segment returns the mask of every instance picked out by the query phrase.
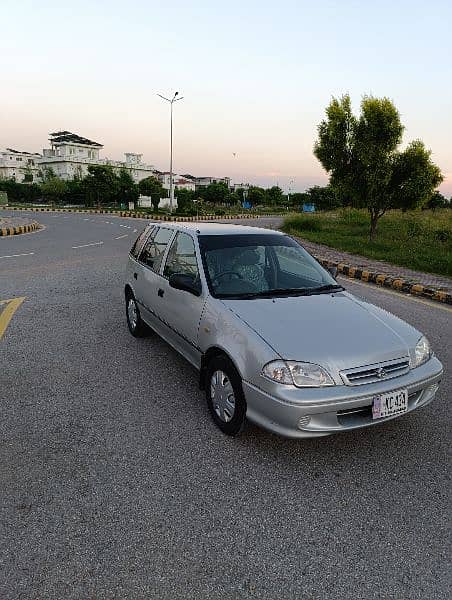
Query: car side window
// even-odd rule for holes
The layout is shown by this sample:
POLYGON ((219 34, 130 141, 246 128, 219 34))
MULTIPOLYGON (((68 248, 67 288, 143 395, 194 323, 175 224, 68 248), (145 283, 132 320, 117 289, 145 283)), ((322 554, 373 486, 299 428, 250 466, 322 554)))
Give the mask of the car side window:
POLYGON ((137 259, 145 242, 147 238, 150 233, 154 228, 154 226, 147 226, 140 234, 131 248, 130 253, 135 259, 137 259))
POLYGON ((188 275, 192 276, 194 280, 198 279, 199 273, 194 243, 191 236, 183 232, 179 232, 174 240, 168 253, 163 275, 168 278, 175 273, 188 275))
POLYGON ((174 232, 170 229, 160 227, 155 229, 145 244, 140 256, 140 262, 151 268, 155 273, 159 271, 162 259, 169 241, 172 237, 174 232))

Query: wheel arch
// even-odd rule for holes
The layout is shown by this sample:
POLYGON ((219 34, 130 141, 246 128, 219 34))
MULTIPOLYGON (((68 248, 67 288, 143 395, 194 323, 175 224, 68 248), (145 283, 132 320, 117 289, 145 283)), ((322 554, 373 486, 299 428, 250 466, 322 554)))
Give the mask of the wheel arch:
POLYGON ((208 364, 213 358, 220 357, 224 357, 230 361, 240 378, 242 378, 240 370, 236 363, 226 351, 222 348, 218 346, 212 346, 202 355, 201 360, 201 366, 199 376, 199 388, 204 391, 206 382, 205 381, 206 373, 208 364))

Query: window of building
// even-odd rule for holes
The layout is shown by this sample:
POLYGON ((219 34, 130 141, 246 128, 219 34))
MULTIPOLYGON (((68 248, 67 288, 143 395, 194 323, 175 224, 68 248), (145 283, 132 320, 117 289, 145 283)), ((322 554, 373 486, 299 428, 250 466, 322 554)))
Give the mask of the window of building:
POLYGON ((140 256, 140 262, 142 262, 149 267, 155 272, 158 273, 167 246, 174 233, 173 230, 164 228, 157 228, 150 236, 143 249, 140 256))

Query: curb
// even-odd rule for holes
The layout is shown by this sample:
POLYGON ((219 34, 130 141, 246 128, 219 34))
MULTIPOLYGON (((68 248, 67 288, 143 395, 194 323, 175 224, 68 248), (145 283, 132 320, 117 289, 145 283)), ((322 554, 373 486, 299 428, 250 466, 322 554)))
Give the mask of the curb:
POLYGON ((122 217, 141 218, 152 220, 171 221, 181 222, 188 221, 204 221, 221 220, 244 219, 258 219, 264 217, 284 217, 284 214, 257 214, 218 215, 186 216, 155 215, 143 212, 120 211, 97 209, 87 209, 83 210, 74 208, 59 208, 37 207, 25 207, 3 206, 1 208, 7 210, 29 211, 36 212, 65 212, 87 214, 108 214, 122 217))
POLYGON ((8 227, 0 228, 0 237, 10 236, 17 235, 34 231, 39 229, 42 227, 38 223, 34 222, 32 224, 14 227, 8 227))
POLYGON ((400 277, 392 277, 385 274, 379 273, 356 267, 339 262, 332 261, 321 257, 316 257, 319 263, 326 268, 332 267, 336 267, 339 273, 351 278, 393 289, 400 292, 423 297, 434 301, 452 305, 452 294, 440 289, 428 287, 422 284, 407 280, 400 277))

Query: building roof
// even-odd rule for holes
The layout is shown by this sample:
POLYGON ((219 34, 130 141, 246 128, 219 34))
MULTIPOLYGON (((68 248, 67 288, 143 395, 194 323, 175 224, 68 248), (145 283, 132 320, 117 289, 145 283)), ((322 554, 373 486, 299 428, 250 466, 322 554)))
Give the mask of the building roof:
POLYGON ((81 145, 92 146, 102 148, 103 145, 88 139, 72 133, 68 131, 60 131, 60 132, 49 133, 51 145, 52 144, 73 143, 81 145))
POLYGON ((6 151, 13 154, 23 155, 42 156, 38 153, 33 153, 25 151, 20 151, 10 148, 6 148, 6 151))

